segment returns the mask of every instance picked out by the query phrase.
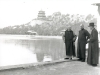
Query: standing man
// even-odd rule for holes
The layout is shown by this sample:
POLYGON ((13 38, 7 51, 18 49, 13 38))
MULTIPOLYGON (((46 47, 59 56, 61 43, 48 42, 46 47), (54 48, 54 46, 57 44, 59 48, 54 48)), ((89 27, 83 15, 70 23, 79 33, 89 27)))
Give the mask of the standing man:
POLYGON ((97 65, 99 62, 99 46, 98 42, 99 44, 98 39, 98 33, 96 29, 94 27, 94 23, 90 23, 89 25, 91 32, 90 39, 87 41, 89 41, 89 45, 88 54, 87 63, 93 66, 97 66, 97 65))
POLYGON ((89 40, 90 35, 88 31, 84 29, 84 25, 82 24, 80 25, 81 29, 79 32, 78 39, 78 43, 77 47, 78 45, 77 50, 77 56, 79 59, 77 60, 84 62, 85 62, 86 55, 85 57, 86 50, 86 46, 88 38, 89 40))
POLYGON ((71 25, 70 27, 69 25, 63 36, 63 39, 65 43, 66 51, 66 55, 68 57, 64 59, 70 59, 71 60, 73 55, 74 57, 75 55, 75 48, 74 43, 76 39, 76 37, 71 29, 71 25))

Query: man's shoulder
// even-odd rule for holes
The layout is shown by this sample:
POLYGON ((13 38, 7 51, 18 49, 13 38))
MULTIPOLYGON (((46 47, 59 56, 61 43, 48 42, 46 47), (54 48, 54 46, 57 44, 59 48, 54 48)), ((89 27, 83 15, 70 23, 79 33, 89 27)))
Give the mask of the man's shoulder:
POLYGON ((79 33, 81 30, 80 28, 79 33))
POLYGON ((84 29, 84 32, 88 32, 88 30, 84 29))
POLYGON ((93 32, 98 32, 94 27, 93 32))
POLYGON ((68 30, 65 30, 66 33, 68 30))
POLYGON ((81 30, 78 31, 80 32, 84 32, 85 33, 89 31, 85 29, 81 30))
MULTIPOLYGON (((69 32, 68 30, 65 30, 65 32, 69 32)), ((70 32, 72 32, 74 31, 72 30, 70 30, 70 32)))
POLYGON ((74 31, 72 29, 70 32, 74 33, 74 31))
POLYGON ((95 28, 92 30, 97 31, 95 28))
POLYGON ((85 28, 84 31, 87 31, 85 28))
POLYGON ((72 30, 71 30, 72 32, 74 31, 72 30))
POLYGON ((82 32, 86 30, 84 29, 80 29, 79 32, 81 32, 82 30, 82 32))

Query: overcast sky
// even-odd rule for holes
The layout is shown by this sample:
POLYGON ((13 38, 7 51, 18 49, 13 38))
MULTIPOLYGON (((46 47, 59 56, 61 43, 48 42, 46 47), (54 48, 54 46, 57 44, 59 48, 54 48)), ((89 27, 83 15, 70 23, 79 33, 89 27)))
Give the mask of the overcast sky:
POLYGON ((62 13, 63 14, 81 14, 83 15, 92 14, 97 16, 98 12, 97 14, 97 6, 90 5, 94 3, 100 2, 99 0, 0 0, 0 28, 8 26, 17 25, 23 24, 28 22, 37 17, 38 11, 40 10, 44 10, 46 14, 46 16, 51 15, 55 12, 59 12, 58 11, 62 13))

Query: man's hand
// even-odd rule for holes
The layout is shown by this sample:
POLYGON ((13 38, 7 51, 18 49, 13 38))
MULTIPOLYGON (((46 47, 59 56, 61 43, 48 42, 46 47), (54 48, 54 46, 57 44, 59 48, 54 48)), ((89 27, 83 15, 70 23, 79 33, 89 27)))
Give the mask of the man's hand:
POLYGON ((87 42, 88 44, 90 41, 90 39, 88 39, 87 42))
POLYGON ((86 40, 89 41, 90 41, 90 39, 86 40))

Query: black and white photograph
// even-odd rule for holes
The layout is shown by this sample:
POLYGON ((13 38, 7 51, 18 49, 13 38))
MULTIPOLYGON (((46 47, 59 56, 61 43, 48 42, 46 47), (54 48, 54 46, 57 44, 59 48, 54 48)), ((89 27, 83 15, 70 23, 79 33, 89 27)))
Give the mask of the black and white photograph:
POLYGON ((100 75, 100 0, 0 0, 0 75, 100 75))

